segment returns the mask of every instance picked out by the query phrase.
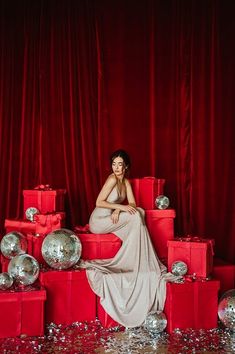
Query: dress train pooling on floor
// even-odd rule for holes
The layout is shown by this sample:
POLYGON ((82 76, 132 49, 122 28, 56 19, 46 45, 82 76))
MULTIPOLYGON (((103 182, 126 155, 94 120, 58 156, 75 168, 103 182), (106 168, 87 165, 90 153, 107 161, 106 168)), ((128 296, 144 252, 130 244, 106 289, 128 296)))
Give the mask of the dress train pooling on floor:
MULTIPOLYGON (((148 313, 152 313, 159 310, 163 310, 166 296, 166 280, 172 281, 175 277, 170 273, 166 273, 166 268, 159 260, 152 245, 149 234, 144 222, 144 211, 139 207, 134 215, 127 212, 120 212, 119 221, 114 225, 111 219, 111 214, 113 210, 104 208, 96 207, 91 215, 89 223, 91 232, 100 234, 105 233, 113 233, 123 241, 122 246, 114 258, 111 259, 84 261, 82 266, 86 268, 87 277, 93 290, 100 298, 101 304, 109 315, 120 324, 127 327, 134 327, 142 325, 148 313)), ((117 187, 115 186, 108 197, 107 201, 111 203, 120 203, 124 200, 118 194, 117 187)))

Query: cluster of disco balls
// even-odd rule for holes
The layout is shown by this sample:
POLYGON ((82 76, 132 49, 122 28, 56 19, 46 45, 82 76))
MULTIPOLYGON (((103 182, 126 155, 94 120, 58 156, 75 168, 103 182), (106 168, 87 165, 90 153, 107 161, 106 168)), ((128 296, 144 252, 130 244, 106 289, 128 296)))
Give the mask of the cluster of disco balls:
POLYGON ((23 234, 19 232, 14 231, 8 233, 2 238, 0 247, 2 253, 6 258, 10 260, 8 267, 8 272, 4 272, 0 274, 0 289, 5 290, 9 289, 14 283, 21 285, 29 285, 34 283, 38 277, 39 273, 39 265, 36 259, 30 255, 26 254, 27 248, 27 239, 23 234))
MULTIPOLYGON (((39 263, 34 257, 26 253, 27 249, 27 239, 21 232, 12 231, 5 235, 2 239, 0 248, 3 255, 10 260, 8 267, 8 272, 0 273, 0 290, 5 290, 10 288, 14 283, 25 286, 33 284, 37 279, 39 275, 39 263)), ((76 264, 80 259, 82 248, 80 240, 71 230, 63 229, 58 229, 48 234, 44 239, 42 246, 42 255, 47 264, 51 267, 58 270, 67 269, 76 264)))

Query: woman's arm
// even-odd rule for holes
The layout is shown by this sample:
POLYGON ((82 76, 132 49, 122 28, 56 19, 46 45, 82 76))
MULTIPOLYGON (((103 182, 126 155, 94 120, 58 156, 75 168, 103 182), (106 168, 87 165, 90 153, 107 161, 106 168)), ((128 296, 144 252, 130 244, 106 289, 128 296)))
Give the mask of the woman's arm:
POLYGON ((116 184, 117 183, 116 178, 114 175, 110 175, 107 179, 98 196, 96 202, 96 207, 99 207, 111 209, 118 209, 121 211, 126 211, 130 213, 134 213, 136 211, 134 207, 130 205, 126 205, 115 203, 111 203, 106 201, 107 198, 112 190, 116 184))

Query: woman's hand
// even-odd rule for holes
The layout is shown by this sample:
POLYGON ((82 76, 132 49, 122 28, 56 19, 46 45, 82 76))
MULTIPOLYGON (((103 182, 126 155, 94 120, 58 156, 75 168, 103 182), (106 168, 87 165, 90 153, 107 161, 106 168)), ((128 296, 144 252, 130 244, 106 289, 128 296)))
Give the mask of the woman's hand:
POLYGON ((111 219, 114 224, 116 224, 118 222, 119 218, 120 210, 119 209, 115 209, 111 215, 111 219))
POLYGON ((127 212, 131 214, 135 214, 137 210, 135 209, 137 208, 129 204, 127 205, 122 205, 120 209, 121 210, 127 212))

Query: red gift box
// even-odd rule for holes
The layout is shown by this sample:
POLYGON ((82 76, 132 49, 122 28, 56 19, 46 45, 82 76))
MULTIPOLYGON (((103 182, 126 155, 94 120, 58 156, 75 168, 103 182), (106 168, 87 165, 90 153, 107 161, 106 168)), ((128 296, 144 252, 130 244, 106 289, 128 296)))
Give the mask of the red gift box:
POLYGON ((8 233, 12 231, 16 231, 20 232, 24 234, 30 233, 34 233, 36 229, 36 224, 30 221, 15 219, 5 219, 4 226, 6 233, 8 233))
POLYGON ((166 264, 167 255, 168 251, 167 248, 167 244, 168 240, 172 240, 174 237, 174 219, 176 214, 174 209, 167 209, 163 210, 145 210, 145 217, 146 225, 148 229, 153 245, 159 258, 166 264))
POLYGON ((130 180, 135 198, 137 206, 139 206, 143 208, 149 210, 156 209, 155 201, 157 197, 158 196, 163 194, 164 193, 164 189, 165 179, 160 179, 153 177, 145 177, 143 178, 138 178, 132 179, 130 180))
POLYGON ((87 279, 85 270, 70 270, 66 271, 50 270, 49 271, 40 273, 40 283, 46 288, 47 294, 47 299, 45 309, 45 315, 46 323, 52 323, 68 325, 78 321, 88 321, 96 319, 96 296, 91 289, 87 279))
POLYGON ((214 258, 212 276, 220 281, 220 292, 221 296, 224 292, 235 288, 235 264, 233 264, 229 263, 217 258, 214 258))
POLYGON ((1 264, 1 271, 4 272, 8 272, 8 265, 10 261, 11 260, 7 258, 1 254, 0 256, 1 264))
POLYGON ((34 207, 38 209, 41 214, 52 213, 58 211, 63 211, 64 209, 64 199, 66 191, 65 189, 49 190, 40 190, 34 189, 32 190, 23 190, 23 206, 24 214, 25 216, 25 211, 30 207, 34 207))
POLYGON ((43 288, 39 290, 23 291, 18 292, 6 291, 0 291, 0 311, 1 315, 0 324, 0 338, 15 337, 20 335, 35 336, 44 336, 44 302, 46 299, 46 292, 43 288))
POLYGON ((43 215, 45 214, 39 214, 35 215, 35 221, 33 222, 25 220, 9 219, 5 219, 5 223, 4 225, 6 232, 7 233, 13 231, 17 231, 21 232, 25 234, 29 233, 42 234, 46 234, 54 230, 64 227, 65 223, 65 212, 56 212, 58 213, 54 213, 43 215))
POLYGON ((99 320, 103 327, 107 328, 118 327, 116 326, 121 326, 120 324, 111 318, 111 316, 109 316, 100 303, 100 299, 101 298, 97 297, 97 316, 99 320))
POLYGON ((217 327, 218 296, 219 286, 219 281, 215 280, 203 281, 187 282, 179 284, 175 283, 167 283, 167 293, 164 311, 167 318, 167 332, 169 333, 173 332, 175 328, 184 329, 190 328, 195 329, 211 329, 217 327))
POLYGON ((82 244, 82 253, 81 258, 85 260, 92 259, 104 259, 113 258, 116 254, 120 248, 122 244, 122 242, 118 237, 111 233, 107 234, 94 234, 81 233, 77 234, 82 244))
POLYGON ((206 277, 211 274, 213 266, 213 247, 214 241, 211 239, 205 239, 198 237, 191 237, 187 238, 180 238, 173 240, 168 241, 168 270, 171 271, 172 265, 176 261, 182 261, 186 263, 188 268, 187 274, 194 274, 199 277, 206 277))

